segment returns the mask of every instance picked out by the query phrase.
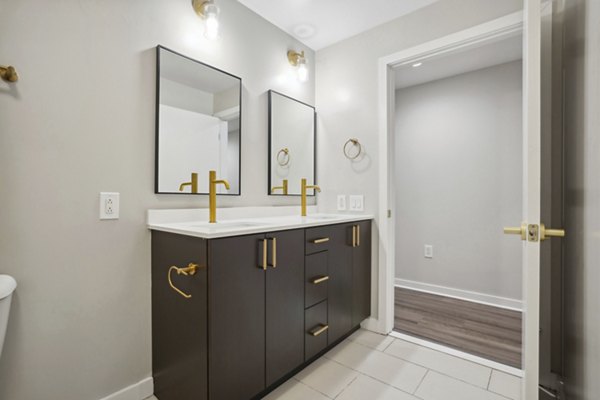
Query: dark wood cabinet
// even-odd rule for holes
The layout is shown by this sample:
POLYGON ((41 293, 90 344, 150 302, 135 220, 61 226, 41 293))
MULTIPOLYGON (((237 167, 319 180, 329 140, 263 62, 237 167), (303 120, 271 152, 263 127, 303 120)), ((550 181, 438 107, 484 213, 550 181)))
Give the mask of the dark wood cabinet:
POLYGON ((248 400, 265 389, 265 271, 261 267, 262 258, 261 251, 264 234, 210 240, 208 246, 208 278, 209 318, 208 322, 209 332, 209 399, 248 400))
POLYGON ((266 272, 266 296, 265 300, 266 310, 266 386, 268 387, 302 364, 304 355, 304 230, 291 230, 266 235, 267 239, 269 258, 269 266, 266 272))
POLYGON ((370 221, 362 221, 353 225, 355 235, 354 247, 352 247, 353 254, 352 261, 353 284, 351 293, 353 298, 352 305, 352 324, 354 327, 370 316, 371 312, 371 225, 370 221))
POLYGON ((153 372, 156 397, 160 400, 247 400, 259 398, 353 332, 370 314, 371 276, 371 221, 206 240, 189 236, 157 231, 152 231, 152 294, 153 372), (200 265, 194 275, 171 273, 172 283, 183 293, 178 293, 167 281, 170 266, 186 267, 190 262, 200 265))
POLYGON ((176 399, 181 400, 207 399, 208 390, 207 289, 207 240, 164 232, 154 231, 152 235, 152 329, 153 349, 152 356, 155 396, 162 400, 176 399), (192 297, 187 298, 172 290, 168 283, 168 276, 171 266, 184 267, 191 263, 195 263, 200 267, 193 276, 185 276, 172 273, 171 277, 174 285, 192 297))

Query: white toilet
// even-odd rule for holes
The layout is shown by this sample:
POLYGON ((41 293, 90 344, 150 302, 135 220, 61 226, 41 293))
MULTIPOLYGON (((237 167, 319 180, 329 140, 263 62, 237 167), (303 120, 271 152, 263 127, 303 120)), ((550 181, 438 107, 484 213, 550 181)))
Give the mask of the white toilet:
POLYGON ((11 302, 12 294, 16 288, 17 284, 15 280, 11 276, 5 275, 0 275, 0 355, 1 357, 3 345, 5 337, 9 314, 11 302))

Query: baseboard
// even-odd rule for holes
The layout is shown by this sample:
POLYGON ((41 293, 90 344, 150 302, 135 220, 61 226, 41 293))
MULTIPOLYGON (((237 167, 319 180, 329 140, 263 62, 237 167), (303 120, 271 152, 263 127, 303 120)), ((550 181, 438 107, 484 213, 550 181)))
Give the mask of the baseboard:
POLYGON ((110 395, 100 400, 143 400, 153 395, 154 391, 153 384, 153 377, 148 377, 136 383, 110 395))
POLYGON ((458 299, 492 306, 522 312, 523 310, 523 302, 519 300, 496 296, 475 292, 452 288, 424 283, 397 278, 395 278, 395 286, 417 291, 454 298, 458 299))

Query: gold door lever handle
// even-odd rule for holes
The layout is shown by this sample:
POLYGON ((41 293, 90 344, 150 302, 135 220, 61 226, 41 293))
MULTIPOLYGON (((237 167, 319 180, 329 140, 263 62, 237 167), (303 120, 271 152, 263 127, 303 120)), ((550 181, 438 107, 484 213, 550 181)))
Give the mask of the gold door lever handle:
POLYGON ((193 263, 189 263, 187 267, 181 268, 175 266, 171 266, 168 271, 168 282, 171 288, 179 294, 185 298, 188 299, 192 297, 192 295, 186 293, 181 290, 174 285, 171 279, 171 273, 176 270, 177 275, 186 275, 184 276, 194 275, 199 267, 198 265, 193 263))
POLYGON ((540 241, 546 240, 550 237, 565 237, 566 233, 564 229, 554 229, 546 228, 544 224, 540 224, 540 241))
POLYGON ((526 240, 527 238, 527 225, 522 223, 521 227, 505 227, 503 231, 504 231, 504 234, 516 235, 520 235, 521 236, 521 240, 526 240))

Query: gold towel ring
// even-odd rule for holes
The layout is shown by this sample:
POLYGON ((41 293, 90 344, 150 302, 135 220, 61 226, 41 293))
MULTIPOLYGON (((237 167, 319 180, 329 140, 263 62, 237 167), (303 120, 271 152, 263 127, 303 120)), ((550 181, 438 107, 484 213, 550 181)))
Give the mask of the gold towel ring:
POLYGON ((362 152, 362 147, 358 139, 354 138, 350 138, 344 145, 343 150, 344 154, 348 159, 353 160, 360 156, 362 152), (352 146, 354 147, 358 147, 358 150, 356 154, 357 155, 351 156, 348 151, 349 150, 348 145, 350 144, 354 145, 352 146))
POLYGON ((277 161, 280 166, 287 166, 289 163, 291 158, 290 156, 290 152, 288 148, 282 148, 277 154, 277 161), (281 156, 283 153, 283 161, 281 157, 281 156))
POLYGON ((171 276, 172 271, 176 271, 177 275, 183 275, 187 276, 195 274, 198 268, 198 265, 193 263, 189 263, 188 266, 189 267, 181 268, 175 266, 171 266, 168 271, 168 282, 171 288, 185 298, 188 299, 193 296, 185 293, 178 288, 172 283, 171 276))

